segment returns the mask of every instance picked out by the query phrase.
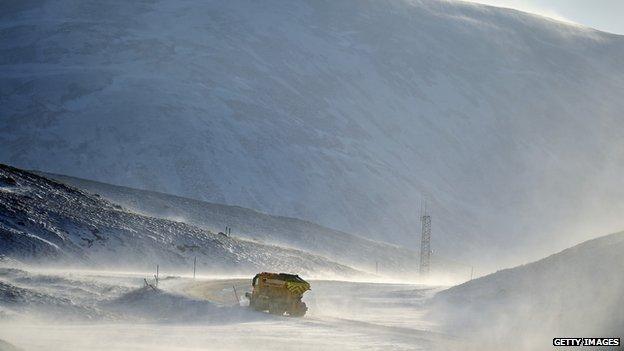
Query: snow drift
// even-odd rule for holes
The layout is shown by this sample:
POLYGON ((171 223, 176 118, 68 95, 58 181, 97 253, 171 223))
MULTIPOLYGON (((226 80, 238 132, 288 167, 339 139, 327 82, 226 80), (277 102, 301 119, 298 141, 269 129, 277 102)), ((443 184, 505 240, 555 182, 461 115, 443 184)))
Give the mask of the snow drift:
POLYGON ((213 322, 221 324, 236 322, 249 322, 263 318, 264 316, 239 307, 226 307, 218 306, 208 301, 196 299, 148 287, 143 287, 129 292, 111 300, 100 304, 106 309, 115 312, 124 318, 130 319, 137 318, 153 322, 182 323, 196 323, 207 324, 213 322))
POLYGON ((37 2, 3 2, 0 6, 1 33, 0 60, 0 160, 14 165, 234 205, 305 219, 351 233, 417 248, 418 201, 428 193, 434 214, 434 247, 441 255, 471 257, 477 249, 479 261, 539 256, 597 232, 611 232, 623 227, 623 144, 624 38, 511 10, 450 1, 251 1, 121 2, 114 6, 96 1, 45 1, 37 2))

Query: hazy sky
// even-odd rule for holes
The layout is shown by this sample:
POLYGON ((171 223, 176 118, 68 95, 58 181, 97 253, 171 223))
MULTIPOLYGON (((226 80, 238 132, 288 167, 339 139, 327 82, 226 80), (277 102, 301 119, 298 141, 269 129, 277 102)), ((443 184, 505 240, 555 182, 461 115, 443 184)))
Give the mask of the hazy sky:
POLYGON ((496 6, 513 8, 524 11, 535 13, 562 20, 573 22, 601 30, 618 34, 624 34, 624 0, 467 0, 496 6))

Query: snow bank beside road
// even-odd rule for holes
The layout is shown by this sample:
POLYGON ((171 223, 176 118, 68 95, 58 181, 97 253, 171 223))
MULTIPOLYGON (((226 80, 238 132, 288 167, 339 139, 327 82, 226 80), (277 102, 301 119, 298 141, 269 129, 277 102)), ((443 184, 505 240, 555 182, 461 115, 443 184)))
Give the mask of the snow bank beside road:
POLYGON ((239 307, 228 307, 218 306, 210 301, 197 299, 146 286, 129 292, 101 305, 108 309, 129 318, 139 318, 146 321, 156 322, 181 323, 224 323, 256 320, 260 315, 239 307))
POLYGON ((509 340, 509 336, 520 336, 527 348, 544 348, 549 345, 553 337, 576 336, 582 337, 601 336, 615 336, 624 337, 624 231, 590 240, 538 261, 511 269, 506 269, 438 293, 434 299, 434 315, 445 322, 448 329, 467 335, 495 335, 498 341, 509 340))
POLYGON ((22 349, 16 347, 7 342, 0 339, 0 351, 22 351, 22 349))

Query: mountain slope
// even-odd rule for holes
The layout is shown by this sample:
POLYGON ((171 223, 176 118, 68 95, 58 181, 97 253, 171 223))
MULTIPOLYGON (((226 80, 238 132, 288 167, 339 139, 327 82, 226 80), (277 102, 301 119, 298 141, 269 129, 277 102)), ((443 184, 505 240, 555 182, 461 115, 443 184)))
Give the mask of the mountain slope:
MULTIPOLYGON (((225 231, 225 226, 232 227, 234 235, 270 244, 294 248, 322 256, 349 266, 372 272, 378 268, 383 275, 414 275, 418 268, 418 253, 399 247, 361 238, 344 232, 337 231, 309 222, 293 218, 273 216, 237 206, 230 206, 200 201, 156 192, 134 189, 60 175, 41 173, 41 175, 98 195, 133 212, 150 216, 180 221, 216 232, 225 231)), ((436 258, 435 270, 447 274, 451 274, 459 269, 467 270, 441 258, 436 258)))
POLYGON ((528 255, 536 257, 597 232, 607 232, 622 227, 624 136, 621 113, 624 108, 624 38, 509 10, 451 1, 248 1, 124 2, 111 6, 100 1, 2 2, 0 53, 0 161, 18 166, 256 209, 269 213, 306 219, 322 225, 379 240, 417 248, 419 200, 428 193, 434 215, 434 250, 446 256, 455 255, 476 261, 512 260, 528 255))
POLYGON ((219 234, 183 223, 135 214, 99 197, 28 172, 0 164, 0 255, 34 263, 98 268, 151 269, 158 263, 169 271, 182 271, 189 272, 196 256, 200 272, 239 274, 249 274, 264 270, 292 271, 315 276, 324 274, 349 275, 357 274, 356 270, 321 257, 297 250, 259 243, 219 234))
POLYGON ((435 297, 434 312, 447 323, 450 330, 474 336, 479 335, 495 336, 501 341, 518 340, 520 344, 524 342, 527 349, 543 349, 549 347, 552 337, 566 335, 591 336, 598 335, 605 336, 624 337, 624 258, 624 231, 588 241, 533 263, 497 272, 438 293, 435 297))

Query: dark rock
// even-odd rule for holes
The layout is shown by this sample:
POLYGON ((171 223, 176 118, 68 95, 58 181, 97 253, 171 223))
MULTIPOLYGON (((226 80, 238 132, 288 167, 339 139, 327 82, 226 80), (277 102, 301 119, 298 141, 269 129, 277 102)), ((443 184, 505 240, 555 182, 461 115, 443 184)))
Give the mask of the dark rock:
POLYGON ((12 177, 8 176, 0 176, 0 186, 7 187, 13 186, 17 186, 17 182, 12 177))

